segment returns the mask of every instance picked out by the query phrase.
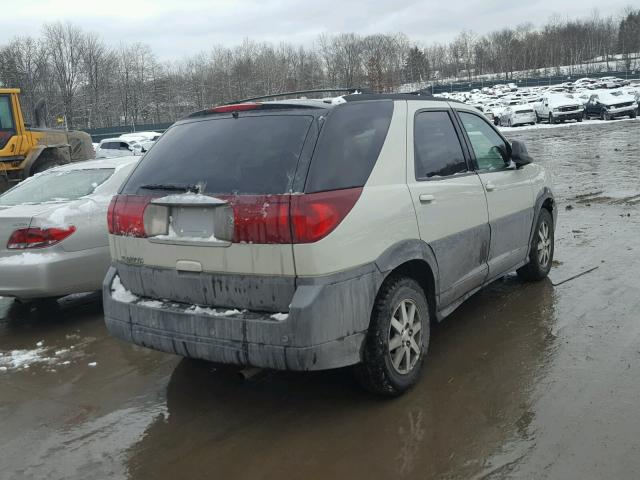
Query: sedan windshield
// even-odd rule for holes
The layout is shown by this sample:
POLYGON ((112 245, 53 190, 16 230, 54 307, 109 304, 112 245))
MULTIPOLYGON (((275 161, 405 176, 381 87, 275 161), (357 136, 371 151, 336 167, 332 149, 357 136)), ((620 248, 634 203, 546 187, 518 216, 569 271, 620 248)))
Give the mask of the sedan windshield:
POLYGON ((74 200, 93 193, 97 187, 107 180, 114 173, 115 169, 99 168, 101 169, 57 170, 46 171, 23 182, 0 196, 0 206, 10 206, 24 204, 36 204, 74 200))

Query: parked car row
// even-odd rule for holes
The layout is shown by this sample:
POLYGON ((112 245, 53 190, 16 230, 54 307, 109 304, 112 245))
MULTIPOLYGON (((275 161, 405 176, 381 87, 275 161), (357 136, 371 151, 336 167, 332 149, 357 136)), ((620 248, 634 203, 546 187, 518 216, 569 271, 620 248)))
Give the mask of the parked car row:
POLYGON ((481 90, 475 89, 468 92, 444 93, 437 96, 457 100, 475 106, 497 125, 506 127, 545 122, 552 124, 568 121, 580 122, 584 119, 596 118, 606 120, 624 117, 636 118, 640 102, 640 80, 631 81, 618 79, 614 77, 604 77, 598 80, 586 78, 551 86, 519 88, 512 84, 487 87, 481 90), (529 121, 530 110, 532 109, 535 117, 533 122, 529 121))
POLYGON ((99 144, 95 146, 96 158, 108 158, 124 156, 139 155, 146 153, 149 149, 161 135, 159 132, 136 132, 134 133, 124 134, 118 137, 103 139, 99 144))

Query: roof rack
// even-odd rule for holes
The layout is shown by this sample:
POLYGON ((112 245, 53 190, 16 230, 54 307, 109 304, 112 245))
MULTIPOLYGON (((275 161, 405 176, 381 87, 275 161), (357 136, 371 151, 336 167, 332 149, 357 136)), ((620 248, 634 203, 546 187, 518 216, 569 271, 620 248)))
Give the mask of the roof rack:
POLYGON ((354 87, 345 87, 343 88, 321 89, 315 89, 295 91, 278 93, 247 98, 226 103, 225 105, 229 105, 254 101, 289 96, 319 93, 334 93, 345 92, 348 94, 354 94, 357 92, 369 94, 373 92, 366 88, 354 87))

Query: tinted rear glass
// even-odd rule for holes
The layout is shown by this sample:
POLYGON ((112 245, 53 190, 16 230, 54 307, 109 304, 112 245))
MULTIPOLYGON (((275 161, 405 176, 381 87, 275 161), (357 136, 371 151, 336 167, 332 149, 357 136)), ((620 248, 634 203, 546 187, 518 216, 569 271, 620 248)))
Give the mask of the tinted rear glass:
POLYGON ((416 179, 421 179, 448 176, 468 171, 462 148, 449 114, 442 111, 425 111, 417 114, 414 123, 414 151, 415 173, 416 179))
POLYGON ((176 125, 167 131, 145 156, 124 187, 123 193, 137 193, 143 185, 203 185, 204 193, 253 194, 282 194, 290 190, 300 154, 313 117, 296 115, 276 115, 242 116, 238 118, 226 117, 176 125))
POLYGON ((321 133, 314 153, 305 189, 309 193, 314 192, 362 186, 366 183, 386 138, 393 111, 393 101, 366 101, 345 104, 337 107, 329 113, 321 133))
POLYGON ((50 202, 74 200, 94 192, 97 187, 108 179, 114 173, 114 169, 101 168, 99 169, 89 169, 53 171, 49 170, 28 179, 18 185, 0 197, 0 205, 8 205, 32 204, 50 202))

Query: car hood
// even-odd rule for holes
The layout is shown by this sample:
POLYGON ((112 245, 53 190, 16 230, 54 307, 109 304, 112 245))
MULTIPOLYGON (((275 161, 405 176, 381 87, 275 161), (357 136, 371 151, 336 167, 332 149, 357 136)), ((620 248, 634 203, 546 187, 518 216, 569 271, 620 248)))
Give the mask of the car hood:
POLYGON ((555 108, 560 107, 571 107, 582 108, 583 106, 582 104, 574 100, 570 100, 566 101, 549 101, 549 107, 555 108))
POLYGON ((602 99, 599 99, 599 103, 609 106, 610 105, 615 105, 623 103, 632 103, 636 101, 634 97, 630 96, 623 96, 619 97, 602 99))

